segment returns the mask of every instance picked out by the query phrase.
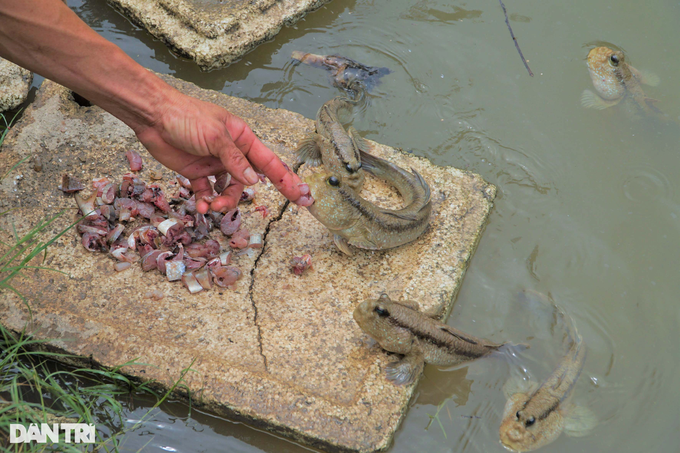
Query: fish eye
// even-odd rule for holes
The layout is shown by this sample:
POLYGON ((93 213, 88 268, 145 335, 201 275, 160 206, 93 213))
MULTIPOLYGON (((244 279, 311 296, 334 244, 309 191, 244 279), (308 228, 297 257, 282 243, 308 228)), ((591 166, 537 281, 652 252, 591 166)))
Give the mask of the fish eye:
POLYGON ((388 317, 390 314, 388 310, 379 306, 376 306, 373 311, 381 317, 388 317))
POLYGON ((346 170, 350 173, 354 173, 355 171, 349 163, 348 162, 345 166, 346 170))
POLYGON ((616 54, 612 54, 610 57, 610 61, 613 66, 618 66, 620 60, 618 56, 616 54))
POLYGON ((527 427, 532 426, 535 422, 535 416, 534 418, 533 416, 526 420, 525 425, 527 427))
POLYGON ((520 417, 520 411, 517 411, 516 413, 516 417, 519 421, 520 417))
POLYGON ((330 176, 327 180, 328 184, 332 186, 337 187, 340 185, 340 181, 337 177, 333 176, 330 176))

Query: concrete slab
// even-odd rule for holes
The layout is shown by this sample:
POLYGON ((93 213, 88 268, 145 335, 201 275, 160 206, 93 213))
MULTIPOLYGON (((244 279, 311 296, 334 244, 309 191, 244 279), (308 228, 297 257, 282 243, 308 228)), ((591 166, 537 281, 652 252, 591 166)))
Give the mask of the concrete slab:
MULTIPOLYGON (((184 377, 197 406, 328 451, 361 452, 385 450, 404 415, 415 386, 395 387, 384 378, 384 368, 392 358, 369 342, 351 318, 355 305, 384 291, 394 299, 410 298, 447 316, 492 204, 496 188, 472 173, 432 165, 425 159, 414 157, 377 143, 373 152, 400 165, 416 169, 432 186, 433 222, 422 238, 411 244, 383 252, 358 251, 350 258, 337 251, 327 230, 304 209, 290 205, 269 185, 259 184, 253 205, 243 205, 244 223, 251 231, 264 234, 264 248, 259 256, 238 258, 237 265, 245 272, 235 289, 189 294, 181 285, 167 282, 160 274, 134 270, 112 273, 113 261, 105 255, 85 251, 75 231, 69 231, 51 246, 43 265, 66 273, 31 270, 13 282, 29 300, 33 316, 19 298, 5 290, 0 299, 0 321, 15 332, 27 328, 35 337, 48 340, 49 347, 79 355, 85 365, 115 366, 136 359, 151 366, 126 367, 123 371, 142 380, 155 379, 161 387, 168 387, 195 358, 194 371, 184 377), (290 272, 289 259, 306 252, 313 256, 313 267, 299 277, 290 272), (157 288, 167 295, 160 302, 144 298, 146 293, 157 288), (265 219, 253 207, 266 204, 273 214, 265 219)), ((79 107, 68 90, 46 80, 34 101, 9 136, 0 154, 0 175, 25 156, 41 155, 40 171, 28 159, 0 183, 0 212, 15 208, 10 214, 0 217, 4 242, 12 225, 22 234, 47 216, 66 208, 67 213, 52 225, 44 238, 54 235, 76 218, 75 202, 57 189, 63 173, 70 173, 84 180, 108 175, 118 180, 129 169, 123 151, 135 148, 144 158, 143 180, 159 165, 144 151, 126 126, 97 107, 79 107)), ((187 93, 224 106, 247 121, 258 135, 290 165, 296 144, 315 127, 312 121, 292 112, 271 109, 166 77, 167 81, 187 93)), ((368 178, 363 195, 384 206, 398 206, 398 193, 378 181, 368 178)), ((163 184, 173 177, 165 170, 163 184)))
POLYGON ((296 22, 309 12, 319 8, 331 0, 253 0, 249 1, 231 0, 107 0, 113 7, 141 27, 168 45, 173 51, 182 56, 193 59, 204 70, 218 69, 228 65, 260 44, 274 37, 284 25, 290 25, 296 22))
POLYGON ((2 112, 16 108, 26 100, 31 85, 33 80, 33 73, 0 57, 0 112, 2 112))

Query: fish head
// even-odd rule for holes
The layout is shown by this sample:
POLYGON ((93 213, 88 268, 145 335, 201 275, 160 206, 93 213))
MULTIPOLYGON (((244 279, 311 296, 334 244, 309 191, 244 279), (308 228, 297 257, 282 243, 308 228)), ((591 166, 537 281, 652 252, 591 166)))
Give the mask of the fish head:
POLYGON ((630 71, 626 71, 627 65, 623 52, 613 50, 607 47, 596 47, 589 52, 587 59, 587 64, 589 72, 593 85, 597 92, 603 99, 612 101, 622 98, 626 92, 626 82, 628 82, 630 71))
POLYGON ((396 305, 386 294, 382 294, 378 299, 371 300, 367 300, 358 305, 353 314, 353 318, 362 330, 373 338, 385 349, 392 352, 403 353, 408 351, 401 350, 405 344, 410 346, 411 340, 411 334, 408 330, 398 327, 390 320, 396 305))
POLYGON ((531 395, 526 393, 516 393, 509 398, 506 404, 502 421, 500 427, 500 441, 506 449, 516 452, 525 452, 532 451, 553 442, 560 434, 564 427, 564 420, 558 409, 549 411, 547 416, 539 416, 539 414, 532 414, 524 409, 531 395))
POLYGON ((331 231, 343 230, 354 225, 358 219, 359 214, 353 206, 350 198, 356 195, 352 189, 343 181, 341 177, 336 176, 326 171, 317 172, 306 178, 305 181, 309 186, 311 195, 315 201, 312 205, 307 208, 311 214, 331 231))

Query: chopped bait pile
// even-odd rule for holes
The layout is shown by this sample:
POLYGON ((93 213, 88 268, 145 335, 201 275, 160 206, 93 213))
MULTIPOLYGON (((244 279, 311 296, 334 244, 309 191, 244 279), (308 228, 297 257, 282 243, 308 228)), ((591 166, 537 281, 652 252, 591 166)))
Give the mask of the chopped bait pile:
MULTIPOLYGON (((221 287, 229 287, 242 277, 242 271, 230 265, 233 249, 242 249, 239 254, 254 255, 254 249, 262 248, 262 236, 258 234, 251 235, 247 229, 241 227, 241 211, 237 208, 223 214, 212 210, 205 215, 196 211, 196 200, 188 180, 178 174, 175 185, 179 190, 168 200, 158 184, 144 182, 135 174, 129 173, 124 175, 121 183, 115 183, 106 178, 99 178, 92 181, 94 191, 89 199, 84 199, 79 192, 85 187, 74 178, 64 175, 60 188, 66 193, 76 192, 74 196, 84 218, 76 225, 82 244, 88 251, 109 253, 116 261, 114 270, 121 271, 139 264, 144 272, 155 270, 165 275, 169 281, 181 281, 191 294, 210 289, 214 285, 221 287), (229 250, 223 250, 218 241, 210 238, 209 233, 214 229, 218 229, 229 238, 229 250)), ((141 158, 133 152, 128 152, 131 169, 141 169, 141 158)), ((251 187, 242 194, 241 202, 251 201, 256 193, 251 187)), ((216 186, 221 184, 218 180, 213 182, 216 186)))

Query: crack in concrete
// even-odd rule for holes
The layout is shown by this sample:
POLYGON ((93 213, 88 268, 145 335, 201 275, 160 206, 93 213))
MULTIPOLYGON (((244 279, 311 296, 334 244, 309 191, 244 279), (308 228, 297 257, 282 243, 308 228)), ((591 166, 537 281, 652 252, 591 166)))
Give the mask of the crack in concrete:
POLYGON ((268 372, 268 365, 267 358, 264 352, 263 347, 262 335, 261 328, 258 322, 258 310, 253 297, 253 291, 255 280, 255 276, 254 274, 260 259, 264 254, 268 244, 267 239, 270 229, 273 224, 281 220, 290 203, 287 199, 277 217, 272 219, 267 225, 263 234, 262 241, 262 246, 261 253, 257 256, 250 273, 251 279, 248 293, 254 312, 254 323, 257 329, 257 334, 259 350, 263 360, 265 371, 268 372))

